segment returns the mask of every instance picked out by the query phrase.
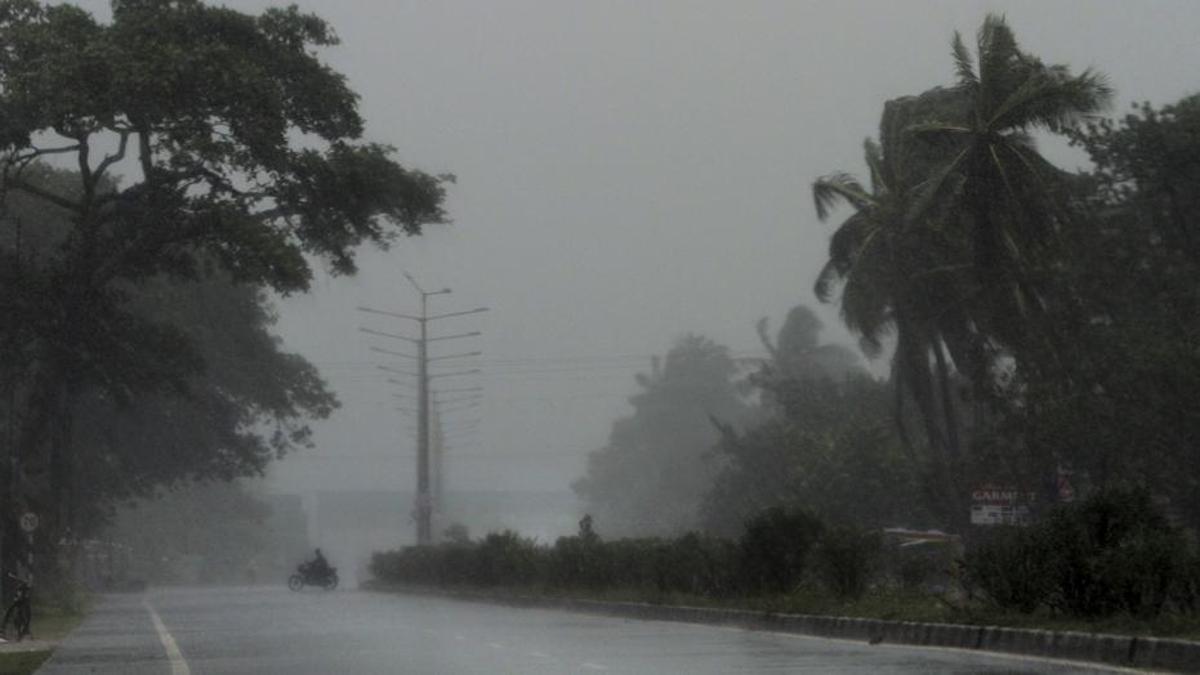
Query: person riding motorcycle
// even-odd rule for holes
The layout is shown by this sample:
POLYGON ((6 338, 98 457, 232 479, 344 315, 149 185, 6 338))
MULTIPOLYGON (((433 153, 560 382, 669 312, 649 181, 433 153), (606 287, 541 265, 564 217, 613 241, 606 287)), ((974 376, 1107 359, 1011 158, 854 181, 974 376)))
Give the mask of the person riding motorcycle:
POLYGON ((313 560, 305 564, 303 568, 305 574, 314 579, 324 579, 331 573, 332 569, 323 554, 320 548, 316 548, 313 560))

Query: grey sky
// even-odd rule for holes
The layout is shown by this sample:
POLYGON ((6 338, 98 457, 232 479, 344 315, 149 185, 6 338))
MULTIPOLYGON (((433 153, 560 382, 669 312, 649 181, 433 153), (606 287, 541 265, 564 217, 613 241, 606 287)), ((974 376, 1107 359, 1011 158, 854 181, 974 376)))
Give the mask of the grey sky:
MULTIPOLYGON (((861 140, 873 135, 884 100, 952 82, 949 42, 955 28, 971 36, 988 10, 1006 13, 1024 47, 1047 61, 1100 69, 1111 77, 1120 110, 1132 100, 1167 102, 1198 90, 1200 3, 1189 0, 1133 3, 1125 1, 651 2, 304 0, 298 4, 329 19, 345 42, 325 55, 361 95, 370 139, 396 145, 404 162, 428 171, 456 173, 448 205, 455 222, 384 252, 364 252, 357 278, 319 279, 311 295, 281 301, 279 330, 287 345, 320 365, 345 404, 336 417, 317 426, 318 447, 273 469, 274 486, 411 487, 413 444, 369 346, 404 347, 357 333, 357 325, 403 331, 404 324, 358 314, 356 304, 412 312, 417 302, 399 273, 407 269, 430 287, 452 286, 455 294, 432 301, 446 311, 489 305, 491 313, 444 325, 445 330, 484 330, 482 430, 448 462, 453 488, 564 488, 582 470, 584 453, 603 444, 613 417, 626 413, 635 373, 685 331, 704 333, 743 355, 758 351, 752 323, 763 315, 778 320, 797 302, 817 306, 810 289, 833 225, 817 223, 807 188, 814 177, 839 169, 861 173, 861 140)), ((834 307, 821 307, 830 338, 846 340, 834 307)), ((1079 157, 1056 145, 1052 155, 1070 165, 1079 157)), ((237 9, 258 10, 271 2, 227 2, 237 9)))

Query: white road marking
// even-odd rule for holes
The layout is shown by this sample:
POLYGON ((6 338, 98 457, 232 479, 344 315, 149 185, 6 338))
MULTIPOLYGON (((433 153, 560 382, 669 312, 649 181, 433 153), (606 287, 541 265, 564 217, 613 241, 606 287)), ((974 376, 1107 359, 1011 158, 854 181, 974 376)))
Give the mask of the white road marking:
POLYGON ((466 640, 465 636, 461 635, 455 635, 454 638, 457 641, 464 641, 466 640))
POLYGON ((490 642, 486 645, 494 649, 505 649, 505 646, 502 644, 494 642, 490 642))
POLYGON ((161 642, 164 648, 171 666, 171 675, 191 675, 190 669, 175 641, 167 629, 160 616, 148 601, 143 601, 144 606, 148 612, 161 642))
POLYGON ((528 653, 530 654, 528 655, 538 658, 548 659, 551 658, 549 655, 539 651, 533 651, 528 653))
POLYGON ((588 669, 600 671, 605 671, 609 669, 605 666, 598 664, 589 662, 585 662, 581 664, 581 666, 588 669))

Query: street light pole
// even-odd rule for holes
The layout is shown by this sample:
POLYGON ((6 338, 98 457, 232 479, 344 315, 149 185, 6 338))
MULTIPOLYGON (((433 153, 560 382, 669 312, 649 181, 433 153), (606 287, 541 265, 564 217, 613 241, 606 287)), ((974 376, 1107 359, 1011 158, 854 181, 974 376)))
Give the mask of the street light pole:
MULTIPOLYGON (((417 544, 423 546, 433 542, 432 528, 433 497, 431 490, 430 382, 434 377, 467 374, 475 372, 429 374, 429 361, 479 355, 475 352, 431 358, 428 353, 428 342, 476 336, 479 332, 433 337, 429 336, 428 325, 431 321, 488 311, 483 307, 466 311, 454 312, 431 316, 428 312, 428 298, 435 295, 448 294, 452 291, 448 288, 434 291, 425 291, 410 274, 404 273, 406 278, 421 297, 421 313, 417 316, 358 307, 361 311, 397 317, 417 322, 419 326, 418 338, 414 338, 366 329, 359 329, 371 334, 404 340, 417 346, 418 415, 417 482, 417 494, 415 507, 417 526, 417 544)), ((383 370, 404 374, 403 372, 380 366, 383 370)))

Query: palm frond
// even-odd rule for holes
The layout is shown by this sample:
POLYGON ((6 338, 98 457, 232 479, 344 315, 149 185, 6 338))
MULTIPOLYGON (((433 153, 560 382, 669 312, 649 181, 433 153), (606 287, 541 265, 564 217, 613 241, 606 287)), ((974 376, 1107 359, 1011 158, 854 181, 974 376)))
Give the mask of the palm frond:
POLYGON ((869 137, 864 142, 864 157, 870 173, 872 192, 877 195, 890 189, 890 181, 887 177, 884 162, 884 157, 880 146, 869 137))
POLYGON ((956 31, 952 43, 952 54, 955 64, 955 69, 959 82, 959 86, 969 90, 973 90, 980 85, 975 69, 974 61, 963 41, 960 33, 956 31))
POLYGON ((814 293, 820 302, 825 303, 830 303, 835 285, 843 281, 844 277, 843 271, 839 266, 836 260, 830 259, 825 263, 817 277, 814 287, 814 293))
POLYGON ((828 216, 831 208, 842 200, 857 210, 865 208, 873 203, 873 198, 865 190, 859 181, 851 175, 843 172, 839 172, 816 179, 812 186, 814 202, 818 217, 823 222, 828 216))
POLYGON ((974 130, 961 124, 957 124, 934 121, 929 121, 911 125, 904 131, 925 141, 933 143, 956 140, 964 136, 972 134, 974 130))
POLYGON ((979 81, 977 111, 983 113, 982 117, 992 117, 988 112, 998 100, 1005 98, 1003 92, 1011 88, 1016 65, 1023 61, 1014 35, 1003 15, 988 14, 977 34, 978 77, 979 81))
POLYGON ((1070 77, 1062 67, 1043 68, 1038 72, 1032 73, 998 106, 988 126, 993 129, 1018 129, 1037 127, 1059 132, 1071 127, 1108 107, 1111 101, 1113 91, 1105 76, 1090 69, 1075 77, 1070 77))
POLYGON ((953 203, 950 196, 958 191, 962 184, 962 170, 973 147, 967 146, 962 149, 952 158, 935 171, 924 181, 915 187, 915 196, 904 219, 908 222, 915 222, 927 219, 936 205, 953 203))

